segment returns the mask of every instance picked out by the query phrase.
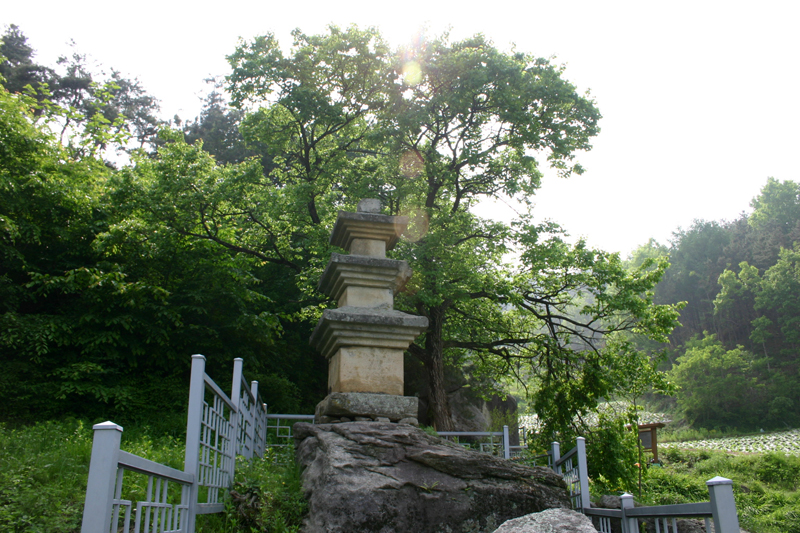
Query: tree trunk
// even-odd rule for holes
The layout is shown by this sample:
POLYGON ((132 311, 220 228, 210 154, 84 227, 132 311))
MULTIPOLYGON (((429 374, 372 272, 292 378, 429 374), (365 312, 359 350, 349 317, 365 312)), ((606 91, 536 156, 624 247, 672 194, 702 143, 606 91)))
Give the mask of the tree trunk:
POLYGON ((429 309, 429 325, 427 330, 425 347, 426 357, 425 365, 428 372, 430 409, 433 413, 433 426, 436 431, 454 431, 454 426, 445 385, 442 330, 445 316, 445 306, 437 306, 429 309))

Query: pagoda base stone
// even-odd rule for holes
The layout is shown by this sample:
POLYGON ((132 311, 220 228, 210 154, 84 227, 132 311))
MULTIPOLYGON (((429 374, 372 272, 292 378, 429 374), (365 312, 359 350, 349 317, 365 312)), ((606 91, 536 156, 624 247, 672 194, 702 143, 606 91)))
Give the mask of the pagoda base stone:
POLYGON ((339 348, 329 361, 329 392, 353 392, 378 393, 402 396, 404 389, 403 350, 372 347, 355 346, 339 348))
POLYGON ((404 421, 415 425, 418 409, 418 398, 384 394, 360 393, 343 393, 333 392, 316 406, 315 418, 317 423, 345 418, 353 420, 357 418, 376 420, 380 418, 395 422, 404 421))

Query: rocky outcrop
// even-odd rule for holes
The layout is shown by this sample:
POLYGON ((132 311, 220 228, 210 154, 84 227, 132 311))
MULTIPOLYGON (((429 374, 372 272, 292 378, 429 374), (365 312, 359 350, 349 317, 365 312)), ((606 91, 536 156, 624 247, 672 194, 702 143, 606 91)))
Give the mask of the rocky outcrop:
POLYGON ((567 509, 549 509, 544 511, 509 520, 502 524, 494 533, 598 533, 589 518, 580 513, 567 509))
POLYGON ((569 507, 565 485, 560 476, 545 468, 531 468, 459 447, 410 425, 373 422, 351 422, 347 423, 314 425, 299 423, 294 426, 298 463, 303 469, 303 488, 309 503, 309 514, 303 529, 304 533, 468 533, 490 532, 506 520, 551 508, 569 507))

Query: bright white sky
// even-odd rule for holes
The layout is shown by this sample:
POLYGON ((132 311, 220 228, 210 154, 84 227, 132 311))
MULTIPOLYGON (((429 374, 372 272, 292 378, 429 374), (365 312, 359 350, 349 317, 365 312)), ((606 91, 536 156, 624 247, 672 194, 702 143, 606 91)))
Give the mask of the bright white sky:
MULTIPOLYGON (((625 254, 653 237, 665 244, 677 227, 688 227, 694 219, 716 220, 737 218, 770 177, 800 182, 796 158, 800 141, 800 2, 763 0, 759 2, 707 1, 636 2, 547 0, 474 2, 468 1, 411 0, 396 2, 338 0, 187 2, 170 0, 129 2, 90 0, 21 2, 8 0, 0 11, 0 25, 15 23, 26 33, 40 63, 53 65, 58 55, 67 53, 66 41, 75 39, 79 51, 142 82, 147 90, 160 99, 164 117, 193 118, 199 112, 206 77, 228 73, 225 56, 233 51, 238 40, 273 31, 288 47, 293 27, 310 34, 323 32, 327 24, 376 26, 393 45, 404 44, 423 26, 434 36, 449 28, 456 39, 482 32, 503 50, 515 43, 518 50, 544 57, 556 56, 556 62, 567 65, 565 76, 581 90, 590 89, 604 117, 592 151, 579 157, 588 172, 565 181, 549 174, 536 200, 536 212, 561 224, 573 235, 586 237, 591 245, 625 254)), ((508 207, 498 206, 495 213, 501 217, 508 207)))

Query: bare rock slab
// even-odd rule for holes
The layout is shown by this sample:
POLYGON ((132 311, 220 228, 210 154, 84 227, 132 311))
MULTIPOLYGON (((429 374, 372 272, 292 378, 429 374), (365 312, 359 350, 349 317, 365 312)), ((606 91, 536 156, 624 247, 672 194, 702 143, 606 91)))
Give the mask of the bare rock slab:
POLYGON ((333 392, 317 405, 316 411, 317 421, 323 416, 334 417, 332 418, 347 417, 352 419, 357 416, 375 419, 379 417, 386 418, 390 421, 395 422, 416 417, 418 409, 418 399, 414 397, 408 397, 384 394, 354 393, 343 393, 333 392))
POLYGON ((502 524, 494 533, 597 533, 590 519, 582 514, 569 509, 549 509, 544 511, 509 520, 502 524))
POLYGON ((552 508, 567 508, 569 503, 563 479, 547 468, 531 468, 454 445, 410 425, 373 422, 351 422, 347 423, 314 425, 299 423, 294 426, 298 463, 302 468, 303 489, 309 502, 309 514, 303 529, 305 533, 489 533, 506 520, 552 508))

